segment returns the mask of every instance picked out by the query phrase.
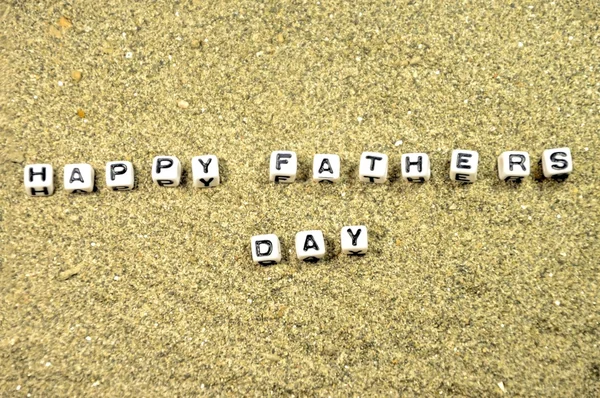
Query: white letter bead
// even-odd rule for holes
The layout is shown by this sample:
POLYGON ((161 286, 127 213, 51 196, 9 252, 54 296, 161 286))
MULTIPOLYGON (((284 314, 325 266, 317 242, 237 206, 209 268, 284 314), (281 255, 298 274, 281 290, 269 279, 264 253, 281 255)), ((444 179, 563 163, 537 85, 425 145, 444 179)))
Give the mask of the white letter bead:
POLYGON ((363 182, 380 183, 384 183, 387 181, 388 173, 388 156, 382 153, 368 152, 363 152, 361 156, 359 167, 359 180, 363 182))
POLYGON ((182 169, 181 163, 177 157, 171 156, 157 156, 153 159, 152 168, 152 180, 160 186, 169 187, 176 187, 180 185, 182 169))
POLYGON ((450 180, 471 183, 476 182, 479 157, 478 152, 469 150, 459 150, 452 150, 450 169, 450 180))
POLYGON ((281 262, 281 252, 280 243, 278 237, 273 234, 266 234, 264 235, 259 235, 251 237, 251 248, 253 261, 261 265, 272 265, 281 262))
POLYGON ((134 187, 134 171, 132 163, 127 161, 115 161, 106 163, 106 186, 114 191, 119 191, 132 190, 134 187))
POLYGON ((313 162, 313 180, 316 181, 323 182, 327 181, 332 182, 338 181, 340 177, 340 156, 333 154, 315 154, 313 162))
POLYGON ((94 182, 95 174, 94 170, 90 164, 81 163, 83 164, 67 164, 64 168, 64 178, 63 182, 64 188, 67 192, 74 193, 92 192, 94 188, 94 182))
POLYGON ((271 153, 270 162, 270 181, 277 183, 291 183, 295 181, 297 173, 297 157, 295 152, 285 151, 275 151, 271 153))
POLYGON ((26 192, 31 196, 48 196, 52 195, 54 191, 53 176, 53 167, 49 164, 35 164, 31 165, 27 165, 24 169, 24 184, 26 192))
POLYGON ((310 231, 302 231, 297 233, 295 239, 296 252, 298 259, 307 262, 317 262, 324 257, 326 251, 324 237, 322 231, 318 230, 312 230, 310 231))
POLYGON ((192 168, 193 186, 197 188, 203 188, 214 187, 220 184, 220 178, 218 158, 214 155, 205 155, 201 156, 192 157, 192 168))
POLYGON ((528 152, 516 151, 505 151, 498 158, 498 175, 501 180, 506 181, 521 182, 523 178, 529 176, 531 168, 530 165, 530 158, 528 152))
POLYGON ((401 158, 401 171, 403 179, 409 182, 424 182, 430 179, 431 174, 429 156, 424 153, 409 153, 407 154, 403 154, 401 158))
POLYGON ((365 255, 368 249, 368 235, 366 226, 362 225, 358 226, 346 226, 341 229, 341 249, 343 254, 347 254, 351 256, 361 256, 365 255))
POLYGON ((571 152, 569 148, 565 147, 563 148, 548 149, 543 152, 542 159, 542 163, 543 173, 546 178, 552 178, 558 180, 565 180, 573 170, 573 164, 571 152))

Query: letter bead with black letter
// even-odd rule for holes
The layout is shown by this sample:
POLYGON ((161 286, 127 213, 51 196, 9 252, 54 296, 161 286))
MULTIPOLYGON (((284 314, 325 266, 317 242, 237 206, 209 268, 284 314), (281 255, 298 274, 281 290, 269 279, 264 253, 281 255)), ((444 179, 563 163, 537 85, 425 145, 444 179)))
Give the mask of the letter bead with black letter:
POLYGON ((565 180, 573 170, 573 162, 571 152, 568 147, 548 149, 543 152, 542 157, 542 165, 543 173, 546 178, 552 178, 559 181, 565 180))
POLYGON ((431 173, 429 156, 425 153, 408 153, 401 156, 401 173, 403 179, 409 182, 424 182, 430 179, 431 173))
POLYGON ((279 239, 275 234, 266 234, 264 235, 259 235, 251 237, 251 249, 253 261, 258 264, 266 266, 276 264, 281 261, 281 249, 279 239))
POLYGON ((214 187, 220 184, 219 162, 217 157, 214 155, 205 155, 201 156, 192 157, 192 168, 193 186, 197 188, 205 188, 214 187))
POLYGON ((363 182, 380 183, 386 183, 388 176, 388 157, 386 154, 371 152, 362 152, 359 165, 359 180, 363 182))
POLYGON ((65 191, 72 193, 79 193, 92 192, 94 188, 94 184, 95 172, 92 166, 89 164, 81 163, 83 164, 67 164, 64 168, 64 176, 63 183, 65 191))
POLYGON ((317 262, 324 257, 326 251, 324 237, 322 231, 318 230, 311 230, 309 231, 302 231, 297 233, 295 239, 296 252, 298 259, 307 262, 317 262))
POLYGON ((152 179, 157 185, 167 187, 176 187, 180 185, 182 169, 181 163, 177 157, 173 156, 157 156, 153 159, 152 168, 152 179))
POLYGON ((106 163, 106 186, 113 191, 121 191, 132 190, 134 187, 134 169, 132 163, 127 161, 112 161, 106 163))
POLYGON ((275 151, 271 153, 270 162, 270 181, 277 183, 291 183, 295 181, 297 173, 297 157, 295 152, 287 151, 275 151))
POLYGON ((504 151, 498 158, 498 173, 499 179, 504 181, 521 182, 526 177, 530 175, 531 168, 530 163, 530 158, 528 152, 518 151, 504 151))
POLYGON ((341 249, 342 253, 352 256, 363 256, 367 253, 368 247, 368 239, 367 228, 363 224, 358 226, 346 226, 341 229, 341 249))
POLYGON ((340 156, 333 154, 315 154, 313 162, 313 180, 320 182, 337 182, 340 178, 340 156))
POLYGON ((27 194, 31 196, 48 196, 52 195, 54 191, 53 174, 53 167, 49 164, 34 164, 28 165, 24 168, 24 184, 27 194))
POLYGON ((467 183, 474 183, 477 179, 477 174, 479 158, 479 155, 477 151, 465 150, 458 149, 452 151, 450 170, 450 180, 467 183))

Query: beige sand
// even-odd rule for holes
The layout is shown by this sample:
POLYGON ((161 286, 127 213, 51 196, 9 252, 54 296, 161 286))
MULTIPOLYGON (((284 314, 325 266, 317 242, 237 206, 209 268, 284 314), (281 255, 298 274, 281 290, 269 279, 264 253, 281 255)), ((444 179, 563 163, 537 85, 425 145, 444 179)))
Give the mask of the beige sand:
POLYGON ((591 397, 600 395, 599 266, 599 163, 600 7, 596 1, 458 4, 454 2, 312 2, 56 2, 25 1, 2 5, 0 210, 0 396, 164 396, 223 395, 370 396, 375 395, 474 396, 510 395, 591 397), (535 176, 516 187, 497 180, 496 156, 509 149, 529 151, 535 163, 535 176), (22 171, 25 163, 51 162, 56 170, 57 193, 49 198, 29 198, 23 193, 22 171), (543 149, 570 146, 576 170, 564 184, 540 179, 537 163, 543 149), (364 150, 385 152, 391 157, 393 181, 380 187, 359 183, 356 177, 359 155, 364 150), (299 263, 291 253, 296 231, 322 228, 328 241, 328 258, 316 266, 299 263), (279 148, 298 152, 302 180, 287 187, 268 183, 268 155, 279 148), (448 181, 448 163, 453 147, 480 151, 480 180, 469 187, 448 181), (211 190, 191 189, 189 158, 210 152, 221 158, 223 185, 211 190), (159 188, 151 183, 150 163, 157 154, 177 155, 184 163, 187 178, 179 189, 159 188), (250 235, 275 232, 281 238, 285 256, 281 265, 263 269, 250 263, 250 235), (98 193, 71 196, 61 189, 63 165, 87 161, 96 168, 98 193), (433 163, 433 179, 425 185, 410 185, 397 179, 401 152, 428 151, 433 163), (317 185, 308 180, 313 153, 339 153, 343 163, 343 180, 338 186, 317 185), (103 165, 110 160, 131 160, 138 171, 136 191, 114 193, 105 189, 103 165), (340 227, 361 223, 370 227, 370 253, 362 259, 338 255, 340 227))

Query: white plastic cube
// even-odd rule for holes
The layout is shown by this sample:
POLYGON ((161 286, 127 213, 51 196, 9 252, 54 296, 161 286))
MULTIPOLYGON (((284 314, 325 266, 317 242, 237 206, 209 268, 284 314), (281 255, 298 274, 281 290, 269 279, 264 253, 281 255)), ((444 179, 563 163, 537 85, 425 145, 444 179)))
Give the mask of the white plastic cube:
POLYGON ((275 151, 271 153, 270 162, 270 181, 277 183, 291 183, 295 181, 297 173, 297 157, 295 152, 287 151, 275 151))
POLYGON ((386 154, 371 152, 363 152, 361 155, 359 167, 359 180, 363 182, 380 183, 386 183, 388 176, 388 157, 386 154))
POLYGON ((363 256, 367 253, 368 247, 368 235, 366 226, 362 225, 357 226, 346 226, 341 229, 341 250, 343 254, 347 254, 351 256, 363 256))
POLYGON ((24 171, 24 184, 27 194, 31 196, 48 196, 52 195, 54 191, 53 174, 53 167, 49 164, 33 164, 25 166, 24 171))
POLYGON ((106 176, 106 186, 114 191, 119 191, 132 190, 134 187, 134 169, 132 163, 127 161, 113 161, 107 163, 105 172, 106 176))
POLYGON ((321 182, 337 182, 340 178, 340 168, 341 164, 339 156, 334 154, 315 154, 313 162, 313 180, 321 182))
POLYGON ((531 171, 530 158, 528 152, 518 151, 505 151, 498 158, 498 171, 499 179, 504 181, 521 182, 525 177, 529 176, 531 171))
POLYGON ((474 183, 477 179, 477 172, 479 159, 479 155, 477 151, 465 150, 458 149, 452 151, 450 167, 450 180, 468 183, 474 183))
POLYGON ((307 262, 317 262, 324 257, 326 251, 324 237, 322 231, 318 230, 311 230, 309 231, 302 231, 297 233, 295 239, 296 252, 298 259, 307 262))
POLYGON ((258 264, 263 265, 272 265, 281 262, 281 249, 279 240, 277 236, 273 234, 265 234, 251 237, 251 248, 253 261, 258 264))
POLYGON ((552 178, 558 180, 565 180, 573 170, 573 162, 570 148, 564 147, 560 148, 548 149, 543 152, 542 157, 542 163, 543 173, 546 178, 552 178))
POLYGON ((403 179, 409 182, 424 182, 430 179, 431 172, 429 156, 425 153, 408 153, 401 156, 401 173, 403 179))
POLYGON ((207 188, 216 186, 220 184, 220 178, 218 158, 214 155, 205 155, 201 156, 192 157, 192 170, 193 186, 197 188, 207 188))
POLYGON ((65 191, 72 193, 79 193, 92 192, 94 188, 94 184, 95 172, 92 166, 89 164, 81 163, 83 164, 67 164, 64 168, 64 178, 63 183, 65 191))
POLYGON ((157 156, 153 159, 152 168, 152 180, 160 186, 169 187, 176 187, 180 185, 182 169, 181 163, 177 157, 173 156, 157 156))

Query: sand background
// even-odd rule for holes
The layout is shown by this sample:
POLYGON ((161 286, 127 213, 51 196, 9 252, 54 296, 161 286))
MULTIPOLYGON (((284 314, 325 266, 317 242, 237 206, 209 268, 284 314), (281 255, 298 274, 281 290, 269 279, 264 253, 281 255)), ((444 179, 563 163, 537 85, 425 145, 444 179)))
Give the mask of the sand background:
POLYGON ((596 1, 554 2, 342 2, 299 2, 134 2, 5 2, 1 7, 0 310, 0 396, 100 396, 285 395, 564 396, 591 397, 600 395, 599 266, 599 168, 600 6, 596 1), (535 165, 533 176, 517 187, 497 179, 496 158, 504 150, 528 150, 535 165), (576 170, 564 184, 541 179, 537 162, 545 148, 570 146, 576 170), (322 228, 327 239, 328 259, 316 265, 299 263, 291 253, 296 231, 322 228), (448 180, 449 153, 456 147, 480 151, 480 179, 473 185, 461 186, 448 180), (30 198, 23 192, 23 165, 48 162, 55 166, 56 193, 48 198, 30 198), (213 190, 192 189, 189 179, 191 156, 211 153, 220 157, 223 184, 213 190), (356 177, 359 155, 368 149, 390 155, 392 181, 384 185, 361 184, 356 177), (98 192, 86 195, 67 194, 61 189, 63 165, 89 161, 96 170, 98 192), (282 149, 299 153, 300 181, 286 186, 268 183, 269 152, 282 149), (434 173, 430 183, 410 185, 397 178, 401 152, 429 152, 434 173), (155 155, 178 155, 186 174, 182 187, 169 189, 153 186, 149 169, 155 155), (275 232, 283 242, 284 262, 263 269, 251 263, 250 236, 275 232), (365 223, 369 227, 370 251, 365 258, 348 258, 338 253, 341 226, 365 223), (343 160, 342 181, 336 185, 319 185, 308 180, 314 153, 338 153, 343 160), (104 185, 104 163, 113 160, 133 161, 138 187, 132 192, 110 192, 104 185))

